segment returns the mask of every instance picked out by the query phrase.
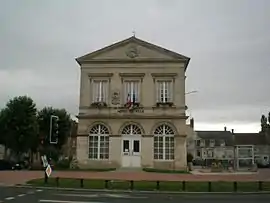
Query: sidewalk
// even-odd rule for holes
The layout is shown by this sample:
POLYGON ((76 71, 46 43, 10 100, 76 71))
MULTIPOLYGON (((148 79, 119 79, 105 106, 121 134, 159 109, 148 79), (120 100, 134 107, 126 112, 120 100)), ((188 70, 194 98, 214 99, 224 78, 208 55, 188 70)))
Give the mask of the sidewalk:
MULTIPOLYGON (((123 172, 119 171, 109 172, 103 172, 71 171, 54 171, 51 177, 69 178, 82 179, 92 179, 115 180, 131 180, 138 181, 142 180, 153 181, 159 180, 160 181, 260 181, 258 180, 265 181, 270 181, 270 174, 268 175, 257 173, 259 174, 234 174, 222 175, 220 174, 210 175, 176 174, 153 173, 147 172, 123 172)), ((0 171, 0 183, 5 184, 23 184, 30 180, 34 179, 43 178, 45 173, 42 171, 0 171)))

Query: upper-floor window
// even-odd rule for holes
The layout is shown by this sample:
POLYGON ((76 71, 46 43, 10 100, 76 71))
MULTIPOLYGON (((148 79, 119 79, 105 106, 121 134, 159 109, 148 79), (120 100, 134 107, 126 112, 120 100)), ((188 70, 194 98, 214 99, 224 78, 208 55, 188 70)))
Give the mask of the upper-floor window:
POLYGON ((220 140, 220 146, 225 146, 225 141, 224 140, 220 140))
POLYGON ((215 140, 214 139, 210 139, 210 147, 214 147, 215 145, 215 140))
POLYGON ((101 102, 107 103, 108 93, 108 81, 106 80, 93 80, 92 83, 92 103, 99 103, 97 102, 103 103, 101 102))
POLYGON ((124 82, 124 103, 139 103, 140 101, 140 81, 132 80, 127 80, 125 81, 124 82))
POLYGON ((173 101, 173 88, 172 81, 170 80, 158 80, 156 83, 156 87, 157 91, 156 95, 157 97, 157 103, 172 103, 173 101))
POLYGON ((196 140, 196 146, 200 146, 200 140, 196 140))

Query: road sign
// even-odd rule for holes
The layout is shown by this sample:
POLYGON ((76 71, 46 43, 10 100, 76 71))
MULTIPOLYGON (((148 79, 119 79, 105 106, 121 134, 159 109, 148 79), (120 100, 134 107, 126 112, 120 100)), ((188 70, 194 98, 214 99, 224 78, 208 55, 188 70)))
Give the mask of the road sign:
POLYGON ((47 177, 51 177, 50 176, 52 172, 52 169, 50 165, 48 163, 46 170, 45 170, 47 177))

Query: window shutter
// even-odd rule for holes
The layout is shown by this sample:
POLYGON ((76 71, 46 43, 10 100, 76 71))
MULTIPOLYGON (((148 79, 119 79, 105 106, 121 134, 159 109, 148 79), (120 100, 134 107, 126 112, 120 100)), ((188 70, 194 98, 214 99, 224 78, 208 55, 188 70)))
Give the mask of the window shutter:
POLYGON ((96 90, 97 90, 96 86, 96 82, 94 81, 92 81, 92 86, 91 84, 92 88, 92 102, 93 104, 96 100, 96 90))
POLYGON ((140 98, 141 94, 140 96, 140 91, 141 83, 139 82, 137 82, 137 102, 139 102, 140 104, 141 100, 140 98))
POLYGON ((124 92, 123 97, 124 95, 123 99, 123 103, 126 104, 127 100, 128 90, 128 85, 129 83, 128 82, 124 82, 124 92))
POLYGON ((160 82, 156 82, 156 101, 157 103, 160 102, 160 82))
POLYGON ((102 84, 102 102, 103 102, 107 103, 108 95, 108 82, 107 81, 103 81, 102 84))
POLYGON ((169 82, 169 88, 168 86, 169 90, 169 96, 170 100, 168 101, 173 102, 174 101, 174 97, 173 99, 174 95, 174 86, 172 81, 169 82))

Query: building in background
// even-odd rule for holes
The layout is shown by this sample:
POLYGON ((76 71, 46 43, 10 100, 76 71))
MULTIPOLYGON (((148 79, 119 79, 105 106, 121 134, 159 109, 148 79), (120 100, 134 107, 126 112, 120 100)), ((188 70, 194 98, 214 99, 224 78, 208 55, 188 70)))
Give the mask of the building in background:
MULTIPOLYGON (((210 166, 213 160, 218 160, 227 165, 230 161, 235 161, 237 169, 246 168, 250 168, 255 162, 260 166, 264 166, 269 165, 270 149, 270 144, 267 138, 267 135, 263 133, 236 133, 232 130, 228 131, 226 127, 221 131, 193 131, 192 136, 188 136, 187 147, 188 153, 192 154, 194 158, 194 164, 201 165, 206 165, 210 166)), ((188 128, 194 129, 194 118, 188 128)))
POLYGON ((80 66, 81 76, 78 132, 77 137, 77 159, 79 168, 97 168, 114 167, 139 168, 144 167, 186 170, 186 129, 185 78, 185 74, 190 58, 160 47, 137 38, 134 36, 76 59, 80 66))

